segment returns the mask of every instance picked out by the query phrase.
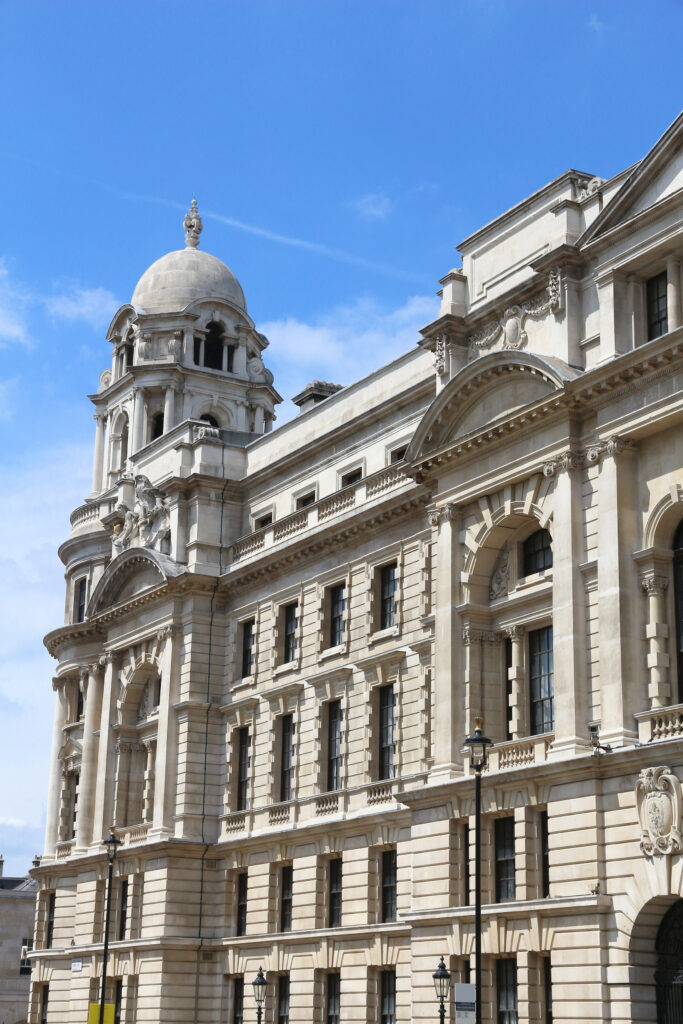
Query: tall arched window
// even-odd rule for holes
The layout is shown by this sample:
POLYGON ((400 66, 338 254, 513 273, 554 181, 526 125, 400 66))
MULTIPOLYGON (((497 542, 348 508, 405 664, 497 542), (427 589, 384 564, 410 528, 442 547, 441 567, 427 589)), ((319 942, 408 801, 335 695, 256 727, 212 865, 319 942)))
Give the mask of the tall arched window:
POLYGON ((676 644, 678 679, 678 701, 680 702, 683 691, 683 521, 681 521, 674 536, 673 545, 674 598, 675 602, 676 630, 676 644))
POLYGON ((545 529, 540 529, 531 534, 523 543, 523 560, 522 573, 525 577, 551 568, 553 563, 552 552, 552 541, 549 531, 545 529))
POLYGON ((208 324, 207 334, 205 338, 204 357, 204 367, 221 370, 223 363, 223 331, 221 325, 213 321, 208 324))

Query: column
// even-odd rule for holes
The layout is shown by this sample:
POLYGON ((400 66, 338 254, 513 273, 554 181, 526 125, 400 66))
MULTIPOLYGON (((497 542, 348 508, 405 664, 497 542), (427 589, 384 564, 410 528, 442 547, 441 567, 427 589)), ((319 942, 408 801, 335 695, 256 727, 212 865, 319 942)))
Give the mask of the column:
POLYGON ((89 846, 92 836, 95 799, 95 791, 97 784, 97 767, 98 739, 95 734, 100 725, 102 701, 102 674, 98 663, 88 666, 82 673, 81 682, 84 690, 85 704, 85 716, 83 732, 76 839, 76 849, 83 850, 89 846))
POLYGON ((667 576, 651 573, 641 579, 641 587, 648 597, 648 620, 645 633, 648 644, 647 665, 649 677, 648 692, 651 709, 666 707, 671 704, 671 691, 669 671, 670 661, 668 650, 669 629, 667 619, 665 596, 669 581, 667 576))
POLYGON ((136 452, 142 447, 143 441, 144 419, 144 391, 141 387, 134 390, 134 404, 133 445, 133 450, 132 454, 136 452))
POLYGON ((164 412, 164 433, 166 433, 175 425, 175 385, 171 384, 165 389, 164 412))
POLYGON ((68 718, 68 702, 65 690, 66 682, 64 678, 55 678, 52 685, 56 695, 54 720, 53 724, 52 747, 50 767, 50 778, 47 805, 47 813, 45 847, 45 857, 54 858, 59 832, 61 793, 61 768, 59 753, 63 743, 63 730, 68 718))
POLYGON ((264 411, 263 406, 259 404, 255 404, 254 411, 254 432, 261 435, 264 431, 264 411))
POLYGON ((168 627, 159 633, 159 638, 164 646, 159 658, 161 683, 156 745, 155 750, 155 775, 154 802, 152 818, 152 831, 156 834, 169 834, 172 830, 172 823, 175 810, 175 782, 178 765, 177 760, 178 754, 177 725, 173 705, 177 698, 176 676, 178 672, 177 657, 173 642, 173 627, 168 627))
POLYGON ((156 741, 151 739, 143 741, 143 745, 145 754, 145 770, 143 780, 143 799, 142 818, 143 822, 150 823, 153 817, 154 803, 154 794, 156 741))
POLYGON ((528 735, 529 725, 526 712, 527 708, 526 691, 526 678, 524 668, 524 645, 525 633, 523 627, 513 626, 505 629, 505 634, 511 642, 511 666, 508 670, 508 679, 510 683, 509 706, 511 710, 511 717, 510 722, 512 739, 515 740, 528 735))
POLYGON ((453 506, 447 505, 430 513, 429 518, 435 537, 433 548, 436 552, 436 582, 434 673, 434 716, 435 726, 433 775, 445 779, 461 774, 462 768, 460 751, 465 733, 463 715, 465 704, 459 669, 460 646, 457 637, 457 618, 455 610, 457 595, 456 551, 458 519, 457 511, 453 506))
POLYGON ((104 435, 105 415, 101 413, 97 413, 94 417, 96 424, 96 433, 94 457, 93 472, 92 490, 95 495, 102 490, 103 457, 104 453, 104 435))
POLYGON ((674 330, 681 326, 682 321, 681 304, 681 265, 679 260, 671 258, 667 262, 667 323, 668 331, 674 330))
POLYGON ((228 365, 228 343, 226 339, 223 339, 222 344, 222 371, 227 373, 228 365))
POLYGON ((587 748, 587 726, 588 714, 585 589, 579 567, 583 559, 583 537, 581 475, 578 457, 570 451, 560 458, 555 474, 552 533, 553 537, 553 633, 555 738, 551 750, 557 754, 578 753, 587 748))
POLYGON ((97 774, 98 783, 96 787, 93 820, 92 842, 99 846, 107 836, 113 821, 114 781, 116 762, 116 754, 112 731, 115 718, 115 683, 119 663, 118 656, 110 651, 99 662, 104 671, 104 677, 98 751, 97 774))

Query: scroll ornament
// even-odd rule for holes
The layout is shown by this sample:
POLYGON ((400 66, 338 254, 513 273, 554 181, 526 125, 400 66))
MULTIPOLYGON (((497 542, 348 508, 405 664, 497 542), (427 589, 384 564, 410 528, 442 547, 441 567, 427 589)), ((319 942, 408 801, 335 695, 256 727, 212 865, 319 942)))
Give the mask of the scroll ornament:
POLYGON ((683 838, 681 834, 682 812, 681 784, 668 766, 659 766, 641 770, 636 784, 635 793, 641 829, 640 850, 646 855, 680 853, 683 849, 683 838))
POLYGON ((550 312, 557 314, 562 311, 562 279, 559 267, 553 267, 549 274, 547 287, 544 293, 520 305, 513 305, 505 310, 502 318, 495 323, 484 326, 468 337, 468 359, 475 359, 482 351, 492 347, 502 333, 503 341, 503 349, 516 350, 523 348, 527 342, 527 334, 524 328, 527 318, 541 319, 550 312))

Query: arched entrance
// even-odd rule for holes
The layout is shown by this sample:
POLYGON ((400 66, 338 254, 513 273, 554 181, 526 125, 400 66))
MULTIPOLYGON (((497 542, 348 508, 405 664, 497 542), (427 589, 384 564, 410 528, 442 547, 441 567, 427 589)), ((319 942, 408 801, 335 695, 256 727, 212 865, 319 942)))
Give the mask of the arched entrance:
POLYGON ((679 899, 666 913, 658 930, 656 942, 656 952, 657 958, 655 975, 657 1006, 657 1024, 679 1024, 683 1019, 683 899, 679 899))

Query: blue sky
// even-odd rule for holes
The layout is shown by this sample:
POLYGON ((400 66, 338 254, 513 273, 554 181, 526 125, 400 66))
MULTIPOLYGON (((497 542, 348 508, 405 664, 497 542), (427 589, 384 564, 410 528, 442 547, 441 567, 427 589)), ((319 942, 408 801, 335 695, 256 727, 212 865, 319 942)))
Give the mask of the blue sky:
MULTIPOLYGON (((569 167, 607 178, 640 158, 680 111, 682 83, 677 45, 683 31, 683 6, 678 2, 546 2, 488 0, 188 2, 4 2, 0 6, 0 90, 5 100, 0 155, 4 212, 0 242, 0 421, 4 500, 0 504, 0 612, 4 654, 0 667, 0 846, 9 873, 22 873, 41 846, 53 706, 53 664, 42 648, 42 635, 63 620, 63 579, 55 548, 68 535, 68 514, 88 492, 94 427, 87 399, 110 357, 103 334, 116 307, 130 298, 138 277, 160 254, 182 246, 181 218, 194 192, 205 223, 201 246, 224 260, 241 280, 252 317, 272 342, 265 357, 286 400, 314 376, 346 384, 408 348, 435 312, 438 278, 460 261, 454 248, 463 237, 569 167)), ((293 411, 285 401, 280 422, 293 411)))

